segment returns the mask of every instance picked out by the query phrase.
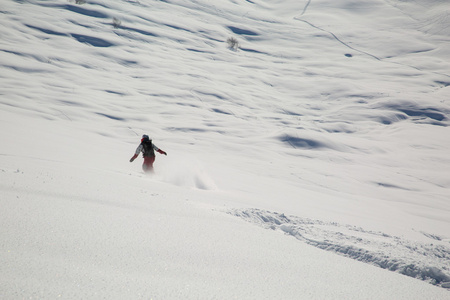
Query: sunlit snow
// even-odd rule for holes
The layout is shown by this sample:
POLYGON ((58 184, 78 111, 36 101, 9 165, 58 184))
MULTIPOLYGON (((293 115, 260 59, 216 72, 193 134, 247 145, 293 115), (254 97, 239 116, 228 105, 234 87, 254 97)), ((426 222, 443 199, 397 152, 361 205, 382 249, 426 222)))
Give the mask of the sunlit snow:
POLYGON ((351 299, 450 299, 450 7, 447 1, 353 0, 227 0, 71 1, 7 0, 0 2, 0 206, 0 299, 351 299), (168 155, 157 154, 154 175, 143 174, 141 158, 128 162, 145 133, 168 155))

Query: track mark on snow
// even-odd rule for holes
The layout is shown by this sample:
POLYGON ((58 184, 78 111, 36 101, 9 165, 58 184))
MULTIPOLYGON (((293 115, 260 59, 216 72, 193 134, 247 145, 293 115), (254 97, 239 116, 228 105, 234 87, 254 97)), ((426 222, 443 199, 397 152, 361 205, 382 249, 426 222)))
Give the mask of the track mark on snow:
POLYGON ((434 243, 426 243, 408 240, 380 232, 368 231, 358 227, 330 222, 326 222, 293 216, 288 216, 279 213, 254 209, 235 209, 228 212, 228 213, 268 229, 279 230, 303 242, 321 249, 333 252, 363 262, 418 279, 446 288, 450 283, 450 246, 446 242, 441 242, 442 238, 432 234, 424 234, 431 239, 434 243))
POLYGON ((327 33, 331 35, 334 39, 346 47, 360 53, 367 55, 376 59, 377 60, 381 61, 381 59, 374 55, 369 53, 355 48, 346 43, 340 39, 332 32, 328 31, 313 24, 305 20, 303 20, 297 17, 298 18, 294 18, 294 19, 305 23, 314 28, 327 33))
POLYGON ((308 8, 311 3, 311 0, 308 0, 308 1, 305 6, 301 14, 302 17, 306 12, 308 8))

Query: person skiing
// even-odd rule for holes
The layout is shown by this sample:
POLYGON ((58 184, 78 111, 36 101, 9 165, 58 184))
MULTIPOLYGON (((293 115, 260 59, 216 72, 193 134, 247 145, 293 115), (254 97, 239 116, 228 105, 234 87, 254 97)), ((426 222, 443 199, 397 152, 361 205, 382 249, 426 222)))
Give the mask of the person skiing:
POLYGON ((154 145, 148 135, 143 135, 141 141, 141 143, 137 148, 134 155, 133 156, 130 160, 130 162, 133 162, 138 156, 141 151, 143 154, 144 161, 142 167, 145 173, 146 172, 153 172, 153 164, 155 160, 155 151, 156 151, 161 154, 167 155, 167 153, 163 151, 154 145))

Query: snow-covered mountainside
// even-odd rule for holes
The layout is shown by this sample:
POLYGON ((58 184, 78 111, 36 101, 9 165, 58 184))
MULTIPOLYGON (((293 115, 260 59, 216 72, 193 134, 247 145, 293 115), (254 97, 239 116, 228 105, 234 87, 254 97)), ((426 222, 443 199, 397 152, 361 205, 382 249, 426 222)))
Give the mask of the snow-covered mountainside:
POLYGON ((7 0, 0 2, 0 206, 0 298, 206 299, 450 299, 450 54, 450 7, 447 1, 351 0, 258 0, 188 1, 176 0, 126 1, 83 0, 69 1, 7 0), (144 133, 168 156, 156 155, 155 174, 145 175, 141 169, 142 158, 129 162, 144 133))

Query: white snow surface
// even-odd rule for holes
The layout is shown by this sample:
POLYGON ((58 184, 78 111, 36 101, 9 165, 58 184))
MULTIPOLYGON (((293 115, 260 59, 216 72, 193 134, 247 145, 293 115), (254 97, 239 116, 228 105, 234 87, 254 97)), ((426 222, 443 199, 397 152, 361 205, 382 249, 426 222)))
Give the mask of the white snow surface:
POLYGON ((4 0, 0 2, 0 299, 450 299, 450 7, 447 0, 332 0, 198 0, 72 1, 4 0), (153 176, 142 173, 142 157, 129 164, 142 135, 147 133, 168 156, 157 155, 153 176), (233 37, 239 42, 234 49, 226 41, 233 37))

